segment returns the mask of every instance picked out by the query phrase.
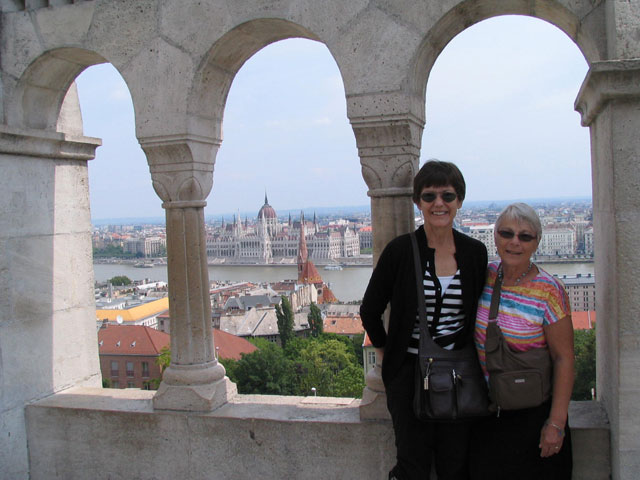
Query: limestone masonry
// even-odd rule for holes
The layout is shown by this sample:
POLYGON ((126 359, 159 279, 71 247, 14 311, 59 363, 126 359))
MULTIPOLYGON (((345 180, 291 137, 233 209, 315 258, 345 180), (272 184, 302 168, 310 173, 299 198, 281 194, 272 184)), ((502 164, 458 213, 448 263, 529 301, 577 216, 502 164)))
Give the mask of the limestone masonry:
POLYGON ((388 240, 414 228, 411 182, 418 165, 425 114, 425 91, 431 67, 448 42, 464 29, 487 18, 507 14, 530 15, 555 25, 579 46, 590 68, 574 105, 591 134, 597 318, 598 402, 571 406, 574 423, 575 478, 635 479, 640 463, 640 179, 640 2, 625 0, 0 0, 0 423, 0 475, 3 479, 84 478, 224 479, 265 478, 385 478, 393 456, 393 438, 386 415, 384 392, 377 368, 370 373, 361 403, 352 399, 292 399, 239 396, 216 359, 210 319, 204 207, 212 186, 216 154, 221 144, 223 111, 230 85, 244 62, 267 44, 296 36, 322 42, 330 51, 342 75, 347 107, 371 204, 374 262, 388 240), (110 61, 126 81, 133 99, 137 137, 147 157, 153 186, 166 213, 166 242, 169 282, 172 361, 157 392, 102 390, 96 337, 87 166, 101 140, 84 137, 74 80, 88 66, 110 61))

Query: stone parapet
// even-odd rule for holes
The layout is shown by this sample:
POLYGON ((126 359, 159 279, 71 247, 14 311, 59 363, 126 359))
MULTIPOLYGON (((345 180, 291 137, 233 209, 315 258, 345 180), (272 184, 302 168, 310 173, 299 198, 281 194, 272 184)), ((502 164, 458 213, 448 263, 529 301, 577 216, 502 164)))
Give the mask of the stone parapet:
MULTIPOLYGON (((287 478, 301 480, 322 478, 341 479, 386 479, 388 470, 395 464, 394 437, 390 420, 359 420, 359 400, 346 398, 262 396, 241 395, 212 412, 204 414, 153 411, 151 399, 153 391, 76 388, 52 396, 26 407, 26 415, 32 480, 49 479, 54 471, 59 479, 84 479, 89 471, 92 478, 183 479, 187 480, 260 478, 267 479, 287 478)), ((607 422, 596 401, 571 404, 570 416, 573 427, 574 478, 582 480, 604 480, 609 478, 607 422)))

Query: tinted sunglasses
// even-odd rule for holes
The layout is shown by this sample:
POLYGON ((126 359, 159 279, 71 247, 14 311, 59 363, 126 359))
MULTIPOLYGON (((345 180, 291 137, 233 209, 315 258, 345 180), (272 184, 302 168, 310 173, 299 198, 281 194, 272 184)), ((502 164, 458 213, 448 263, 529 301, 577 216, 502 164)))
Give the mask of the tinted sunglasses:
POLYGON ((517 236, 514 232, 505 230, 500 230, 496 233, 501 237, 505 239, 512 239, 516 235, 519 241, 527 243, 532 241, 536 239, 537 237, 533 235, 526 233, 518 233, 517 236))
POLYGON ((426 203, 430 203, 436 200, 437 196, 440 196, 445 203, 450 203, 456 200, 457 196, 456 192, 443 192, 439 193, 433 192, 426 192, 421 194, 420 198, 426 203))

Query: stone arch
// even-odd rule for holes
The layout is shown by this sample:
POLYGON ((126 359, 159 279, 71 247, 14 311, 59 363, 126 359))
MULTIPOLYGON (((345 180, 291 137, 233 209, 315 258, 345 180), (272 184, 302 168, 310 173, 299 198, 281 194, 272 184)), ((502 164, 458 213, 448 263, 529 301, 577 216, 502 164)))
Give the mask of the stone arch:
POLYGON ((63 102, 70 86, 78 75, 89 66, 108 62, 100 54, 85 49, 65 47, 47 51, 31 63, 25 70, 18 83, 8 106, 7 125, 55 131, 63 102))
MULTIPOLYGON (((601 39, 596 38, 596 34, 583 26, 583 21, 575 10, 570 10, 557 0, 544 0, 537 2, 532 2, 528 0, 517 0, 510 2, 497 2, 489 0, 468 0, 458 4, 444 15, 438 21, 429 31, 416 54, 408 82, 408 89, 424 101, 427 82, 430 72, 437 58, 451 40, 462 31, 473 25, 489 18, 506 15, 521 15, 533 17, 550 23, 564 32, 578 47, 589 64, 601 60, 605 55, 605 44, 601 39)), ((581 2, 588 6, 592 2, 581 2)))
POLYGON ((204 123, 196 133, 203 134, 213 132, 214 138, 222 139, 222 119, 228 93, 236 73, 249 58, 263 48, 278 41, 290 38, 303 38, 316 41, 321 41, 319 37, 305 27, 287 20, 279 19, 263 19, 249 21, 235 27, 220 38, 212 47, 204 58, 197 70, 188 98, 188 113, 191 118, 196 118, 204 123))

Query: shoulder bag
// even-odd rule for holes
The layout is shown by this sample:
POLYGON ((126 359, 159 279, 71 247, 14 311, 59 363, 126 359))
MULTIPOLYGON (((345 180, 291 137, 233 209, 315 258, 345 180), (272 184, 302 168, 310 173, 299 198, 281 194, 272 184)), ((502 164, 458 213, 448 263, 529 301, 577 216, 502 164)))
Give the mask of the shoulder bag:
POLYGON ((540 405, 550 398, 552 387, 552 363, 548 347, 535 348, 524 352, 515 352, 509 347, 497 321, 498 309, 500 301, 502 279, 498 274, 493 290, 486 336, 485 350, 486 354, 486 367, 489 374, 489 389, 492 402, 491 409, 494 411, 530 408, 540 405))
POLYGON ((422 421, 453 421, 489 415, 489 402, 486 382, 480 367, 475 348, 472 341, 460 350, 447 350, 442 348, 433 341, 428 328, 422 280, 423 276, 415 232, 411 236, 415 268, 418 308, 420 328, 419 353, 415 370, 415 387, 413 407, 415 416, 422 421))

